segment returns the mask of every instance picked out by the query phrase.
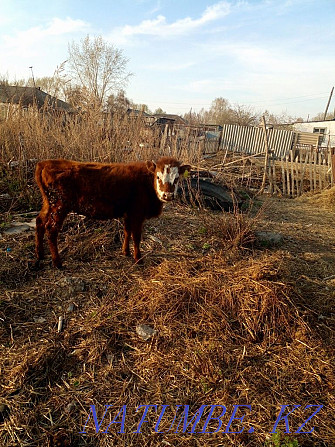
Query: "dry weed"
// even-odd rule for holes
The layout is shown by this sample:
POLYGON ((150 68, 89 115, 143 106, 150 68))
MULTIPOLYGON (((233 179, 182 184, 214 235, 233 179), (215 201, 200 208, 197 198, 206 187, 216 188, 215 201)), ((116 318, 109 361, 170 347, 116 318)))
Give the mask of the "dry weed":
MULTIPOLYGON (((310 435, 291 435, 303 446, 331 447, 335 439, 333 294, 333 288, 318 290, 322 280, 310 274, 313 266, 285 250, 263 251, 252 245, 261 216, 248 213, 216 214, 178 206, 166 210, 161 219, 147 222, 144 234, 145 267, 139 268, 120 255, 122 232, 119 222, 95 223, 72 216, 66 221, 60 239, 60 247, 66 260, 64 271, 55 271, 45 262, 43 271, 35 272, 29 270, 27 262, 33 258, 34 234, 0 239, 0 391, 0 446, 138 446, 175 445, 189 447, 239 446, 248 447, 265 446, 281 405, 298 403, 302 406, 289 418, 293 431, 307 418, 303 410, 309 404, 323 404, 323 409, 305 429, 316 428, 310 435), (243 423, 245 430, 240 434, 195 434, 176 432, 177 424, 169 431, 177 405, 189 405, 192 416, 202 404, 221 404, 228 408, 223 420, 226 427, 234 405, 250 404, 253 410, 243 423), (106 415, 102 430, 113 420, 122 405, 127 405, 126 433, 121 434, 119 425, 111 426, 109 434, 96 434, 92 419, 88 422, 86 435, 80 435, 88 416, 90 405, 95 405, 100 421, 106 404, 113 404, 112 411, 106 415), (141 415, 135 409, 142 404, 170 405, 157 433, 153 431, 158 415, 153 411, 149 411, 141 434, 135 434, 141 415), (148 341, 143 341, 136 333, 137 324, 147 324, 158 332, 148 341), (57 333, 58 316, 64 316, 64 329, 57 333), (256 431, 248 434, 251 425, 256 431)), ((197 162, 196 148, 172 146, 168 140, 162 147, 140 122, 120 116, 111 123, 99 122, 100 116, 92 111, 66 123, 51 121, 45 115, 13 115, 0 125, 1 157, 5 164, 14 159, 21 162, 18 171, 5 172, 1 179, 1 193, 14 186, 31 188, 29 173, 22 163, 29 159, 65 157, 81 160, 114 161, 150 158, 169 151, 191 162, 197 162)), ((328 265, 315 267, 330 276, 328 265)), ((214 421, 207 427, 213 431, 218 427, 214 421)))
MULTIPOLYGON (((7 410, 0 428, 1 445, 52 446, 57 441, 60 445, 135 446, 139 443, 149 446, 165 444, 190 446, 215 446, 220 445, 263 446, 282 405, 299 403, 302 407, 290 419, 290 426, 296 429, 304 419, 303 408, 309 404, 323 404, 324 408, 312 425, 315 429, 312 435, 297 435, 300 445, 330 446, 334 437, 334 387, 333 350, 320 337, 315 325, 317 317, 308 311, 289 274, 295 262, 285 251, 264 252, 255 250, 252 257, 241 251, 230 252, 218 245, 204 253, 194 250, 186 256, 184 249, 188 243, 201 247, 209 235, 198 231, 204 224, 203 214, 177 206, 175 210, 170 210, 159 220, 149 224, 144 234, 153 234, 162 241, 160 257, 147 256, 145 268, 134 267, 130 261, 119 257, 120 244, 115 238, 119 231, 118 223, 97 225, 70 217, 62 244, 68 258, 65 272, 57 272, 47 267, 39 273, 28 273, 25 282, 15 287, 1 286, 5 294, 0 306, 0 316, 2 321, 0 366, 2 403, 7 410), (177 424, 168 432, 174 417, 176 405, 190 405, 191 415, 203 404, 226 404, 227 414, 223 419, 227 425, 234 404, 250 404, 253 410, 243 424, 246 428, 241 435, 225 434, 199 435, 176 432, 177 424), (119 434, 119 424, 109 429, 109 434, 96 434, 93 421, 88 422, 86 435, 79 434, 86 422, 90 406, 95 404, 100 421, 106 404, 113 404, 113 410, 107 414, 103 426, 104 430, 123 405, 127 405, 126 434, 119 434), (142 435, 135 434, 141 415, 135 411, 139 404, 170 405, 160 427, 161 435, 153 431, 158 415, 150 410, 142 435), (135 332, 137 324, 146 324, 156 329, 157 334, 145 343, 135 332), (65 315, 64 332, 57 333, 58 315, 65 315), (186 218, 190 225, 187 231, 181 232, 181 221, 186 218), (255 433, 246 433, 250 426, 254 427, 255 433), (74 304, 74 311, 68 311, 69 304, 74 304)), ((29 256, 29 247, 24 248, 23 241, 20 249, 23 256, 29 256)), ((8 260, 14 263, 10 274, 14 276, 15 257, 8 260)), ((145 236, 144 244, 156 244, 145 236)), ((222 216, 213 215, 210 221, 220 220, 222 216)), ((212 431, 217 428, 214 421, 208 426, 212 431)), ((219 232, 215 237, 219 240, 223 235, 219 232)))

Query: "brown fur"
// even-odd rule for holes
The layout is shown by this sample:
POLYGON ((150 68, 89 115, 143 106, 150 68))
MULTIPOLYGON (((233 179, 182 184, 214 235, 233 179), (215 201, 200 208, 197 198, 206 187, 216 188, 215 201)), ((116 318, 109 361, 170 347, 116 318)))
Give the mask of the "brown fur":
MULTIPOLYGON (((62 264, 59 256, 57 244, 58 234, 65 218, 69 212, 75 212, 93 218, 99 219, 124 218, 124 233, 123 254, 130 255, 129 245, 130 237, 134 240, 134 258, 137 263, 141 260, 140 243, 143 224, 146 219, 161 215, 163 203, 157 197, 155 188, 156 171, 166 164, 178 166, 181 175, 190 166, 180 166, 179 162, 173 158, 163 157, 156 164, 152 162, 143 163, 143 162, 123 164, 84 163, 66 160, 47 160, 39 162, 36 168, 35 179, 41 191, 43 202, 42 208, 36 220, 36 250, 37 262, 44 258, 43 239, 46 231, 54 267, 60 268, 62 264)), ((170 186, 164 185, 168 192, 170 186)))

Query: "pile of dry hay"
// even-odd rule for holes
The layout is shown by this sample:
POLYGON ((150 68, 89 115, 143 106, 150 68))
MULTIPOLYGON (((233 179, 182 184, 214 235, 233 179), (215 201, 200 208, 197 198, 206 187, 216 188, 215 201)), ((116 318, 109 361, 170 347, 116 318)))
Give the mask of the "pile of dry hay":
MULTIPOLYGON (((333 332, 329 331, 327 340, 320 337, 317 317, 305 307, 294 285, 291 270, 296 267, 288 252, 241 251, 237 249, 225 250, 220 233, 213 237, 213 231, 203 231, 199 221, 189 215, 187 228, 180 225, 185 216, 174 213, 166 216, 147 230, 149 234, 155 229, 155 238, 145 240, 164 253, 147 257, 144 269, 135 268, 130 261, 113 255, 118 244, 120 228, 116 222, 109 226, 87 227, 85 236, 72 225, 63 239, 72 237, 72 244, 62 252, 67 256, 66 271, 60 272, 47 268, 35 274, 27 270, 25 259, 33 254, 33 236, 22 237, 16 248, 21 260, 12 251, 1 273, 3 298, 0 307, 1 329, 0 334, 1 346, 0 367, 1 383, 0 444, 4 446, 28 445, 33 446, 139 446, 167 445, 190 446, 265 446, 282 404, 301 404, 290 418, 291 431, 296 431, 310 413, 302 411, 307 404, 324 404, 322 411, 305 428, 305 432, 315 428, 312 434, 290 436, 304 446, 331 446, 335 438, 334 409, 333 332), (177 405, 190 405, 191 415, 203 404, 220 404, 228 407, 221 432, 213 434, 184 434, 177 422, 168 433, 177 405), (243 422, 244 430, 241 434, 222 434, 236 404, 251 404, 252 410, 243 422), (136 407, 145 404, 170 405, 159 427, 160 434, 153 432, 159 414, 149 410, 140 434, 135 434, 142 412, 136 413, 136 407), (80 434, 93 403, 101 421, 105 404, 113 404, 113 411, 107 414, 98 435, 91 417, 86 427, 87 435, 80 434), (120 424, 112 424, 107 435, 102 433, 123 405, 127 405, 126 434, 119 434, 120 424), (149 341, 143 341, 135 332, 136 325, 145 323, 158 331, 149 341), (58 315, 65 315, 65 328, 57 334, 58 315), (21 277, 19 287, 12 279, 21 277), (247 433, 251 426, 255 432, 247 433), (84 254, 90 259, 85 263, 84 254)), ((213 432, 218 426, 214 420, 206 429, 213 432)), ((231 429, 237 432, 241 427, 236 420, 231 429)), ((195 430, 202 431, 205 415, 195 430)), ((285 433, 283 421, 277 428, 285 433)), ((0 241, 3 251, 7 241, 0 241)))
POLYGON ((322 192, 308 196, 308 195, 301 196, 301 200, 305 200, 309 202, 310 203, 327 210, 335 210, 335 187, 332 187, 332 188, 324 190, 322 192))

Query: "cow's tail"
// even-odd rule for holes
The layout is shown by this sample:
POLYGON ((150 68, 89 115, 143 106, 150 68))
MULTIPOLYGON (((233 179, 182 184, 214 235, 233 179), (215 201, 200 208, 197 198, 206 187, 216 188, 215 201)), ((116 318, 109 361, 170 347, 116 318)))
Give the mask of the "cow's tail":
POLYGON ((35 180, 41 192, 42 197, 44 202, 48 202, 47 191, 47 185, 43 180, 43 173, 45 166, 45 162, 42 161, 37 163, 35 173, 35 180))

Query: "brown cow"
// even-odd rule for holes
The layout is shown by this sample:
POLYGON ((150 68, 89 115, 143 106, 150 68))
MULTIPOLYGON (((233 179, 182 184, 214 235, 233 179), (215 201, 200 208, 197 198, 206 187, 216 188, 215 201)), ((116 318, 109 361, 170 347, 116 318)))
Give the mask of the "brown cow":
POLYGON ((125 255, 130 255, 129 244, 131 235, 134 243, 134 258, 136 262, 141 262, 141 254, 139 246, 141 238, 143 224, 146 219, 157 217, 161 214, 163 203, 171 201, 176 194, 178 180, 190 166, 182 164, 174 158, 164 157, 155 162, 120 163, 106 164, 98 163, 87 163, 65 160, 48 160, 39 162, 36 168, 35 179, 41 191, 43 202, 43 206, 36 220, 36 246, 37 266, 44 257, 43 240, 46 231, 54 267, 58 268, 62 266, 57 246, 57 239, 64 220, 69 212, 75 212, 93 218, 99 219, 124 218, 124 240, 122 249, 125 255))

